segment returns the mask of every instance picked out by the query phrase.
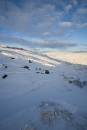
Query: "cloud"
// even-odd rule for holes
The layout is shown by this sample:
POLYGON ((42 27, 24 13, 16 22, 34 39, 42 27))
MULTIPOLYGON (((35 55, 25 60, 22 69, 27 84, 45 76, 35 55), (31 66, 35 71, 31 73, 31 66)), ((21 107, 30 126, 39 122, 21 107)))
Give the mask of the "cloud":
POLYGON ((73 16, 72 21, 73 19, 73 22, 79 23, 83 23, 87 22, 87 8, 81 8, 77 9, 77 10, 73 16))
POLYGON ((74 30, 79 29, 86 29, 87 27, 87 22, 85 23, 75 23, 67 21, 65 22, 61 22, 60 25, 62 29, 68 30, 69 29, 73 30, 76 29, 74 30))
POLYGON ((11 44, 10 43, 14 45, 14 43, 21 45, 25 45, 23 44, 28 45, 30 43, 26 40, 22 39, 18 37, 5 35, 1 34, 3 35, 0 35, 0 42, 1 42, 5 43, 3 42, 7 43, 11 44))
MULTIPOLYGON (((56 33, 56 35, 60 35, 62 33, 60 33, 63 29, 63 27, 59 25, 62 19, 64 14, 64 10, 58 10, 60 9, 55 7, 57 6, 54 4, 49 3, 45 4, 40 4, 40 6, 36 6, 36 3, 34 3, 27 1, 23 4, 20 6, 18 6, 12 2, 7 1, 9 2, 2 4, 7 6, 3 9, 3 15, 0 15, 0 26, 9 30, 11 30, 15 32, 22 32, 28 34, 30 36, 45 36, 50 35, 50 36, 54 34, 54 37, 56 33), (5 11, 6 9, 7 7, 7 11, 5 11)), ((62 7, 62 9, 65 5, 64 1, 62 0, 61 2, 57 2, 57 5, 62 7)), ((69 11, 72 7, 71 3, 65 6, 66 11, 69 11)), ((67 28, 68 27, 70 26, 69 23, 66 23, 67 28)), ((63 22, 63 26, 65 26, 64 24, 63 22)), ((63 36, 63 33, 62 34, 63 36)))
POLYGON ((72 9, 72 5, 70 4, 69 4, 65 7, 65 11, 67 11, 67 12, 71 10, 72 9))
POLYGON ((65 47, 69 47, 69 43, 71 47, 71 45, 73 45, 68 42, 68 44, 67 46, 67 42, 62 42, 62 39, 67 38, 67 34, 69 37, 69 34, 72 35, 72 30, 75 31, 77 30, 75 29, 86 29, 87 27, 87 9, 83 0, 68 0, 66 3, 65 0, 59 0, 61 1, 55 0, 36 0, 38 1, 32 0, 22 0, 22 2, 13 0, 0 0, 0 25, 1 31, 6 30, 9 32, 14 32, 14 34, 18 32, 18 33, 23 34, 28 37, 37 37, 42 38, 42 42, 33 41, 32 43, 26 40, 27 39, 22 39, 14 35, 14 37, 4 36, 4 38, 3 39, 1 35, 0 38, 1 39, 6 40, 12 42, 12 41, 21 44, 23 44, 31 46, 53 47, 64 47, 64 43, 65 45, 65 47), (60 39, 56 41, 44 40, 45 39, 55 39, 56 37, 60 39))
MULTIPOLYGON (((74 43, 68 43, 64 41, 52 40, 43 40, 43 42, 41 43, 37 43, 37 46, 47 48, 67 48, 76 46, 76 44, 74 43)), ((35 41, 35 43, 36 43, 36 42, 35 41)))
POLYGON ((87 28, 87 23, 84 23, 80 25, 80 28, 87 28))
POLYGON ((60 25, 62 28, 71 28, 73 25, 73 23, 68 21, 63 21, 65 22, 61 22, 60 25))
POLYGON ((50 35, 50 32, 44 32, 43 35, 46 36, 50 35))
POLYGON ((80 8, 78 11, 79 14, 87 14, 87 8, 80 8))
POLYGON ((71 3, 76 6, 78 3, 78 1, 76 0, 71 0, 71 3))
POLYGON ((61 41, 58 40, 54 40, 42 39, 44 40, 40 39, 31 40, 29 41, 30 40, 25 40, 25 39, 13 36, 1 35, 0 36, 0 42, 4 42, 3 43, 7 41, 7 43, 10 43, 8 44, 13 43, 14 46, 14 42, 17 46, 17 44, 21 46, 24 46, 25 44, 25 48, 27 45, 27 47, 32 48, 67 48, 76 46, 76 44, 74 43, 70 43, 66 41, 61 40, 63 41, 59 40, 61 41))
POLYGON ((26 3, 21 7, 18 7, 18 6, 10 2, 9 1, 6 5, 6 8, 2 11, 5 13, 2 15, 0 15, 0 26, 15 31, 23 32, 27 32, 32 34, 39 33, 39 34, 44 32, 45 31, 50 31, 50 30, 54 23, 60 19, 61 15, 61 13, 56 11, 55 8, 55 6, 50 4, 46 4, 42 5, 39 7, 35 6, 35 5, 28 2, 29 3, 24 2, 26 3), (4 10, 7 8, 7 11, 4 10))

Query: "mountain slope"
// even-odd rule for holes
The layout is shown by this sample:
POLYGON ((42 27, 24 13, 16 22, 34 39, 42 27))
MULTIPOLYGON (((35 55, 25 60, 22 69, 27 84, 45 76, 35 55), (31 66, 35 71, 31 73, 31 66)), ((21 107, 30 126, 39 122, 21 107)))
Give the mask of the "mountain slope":
POLYGON ((67 129, 74 130, 78 130, 76 129, 82 130, 86 130, 87 128, 87 101, 86 103, 87 95, 87 66, 85 65, 72 64, 66 61, 62 61, 58 58, 56 59, 52 57, 41 54, 39 54, 35 52, 17 49, 8 48, 4 47, 0 47, 0 129, 3 130, 21 130, 19 129, 26 130, 59 130, 57 129, 63 130, 67 129))

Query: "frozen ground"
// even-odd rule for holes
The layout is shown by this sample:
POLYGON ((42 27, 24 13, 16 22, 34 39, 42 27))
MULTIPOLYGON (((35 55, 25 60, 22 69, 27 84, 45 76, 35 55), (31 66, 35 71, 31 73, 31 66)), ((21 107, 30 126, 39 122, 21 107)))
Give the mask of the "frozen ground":
POLYGON ((31 51, 27 52, 29 51, 8 48, 2 47, 0 47, 0 130, 87 130, 87 65, 75 64, 62 60, 52 56, 48 56, 40 54, 35 53, 31 51))

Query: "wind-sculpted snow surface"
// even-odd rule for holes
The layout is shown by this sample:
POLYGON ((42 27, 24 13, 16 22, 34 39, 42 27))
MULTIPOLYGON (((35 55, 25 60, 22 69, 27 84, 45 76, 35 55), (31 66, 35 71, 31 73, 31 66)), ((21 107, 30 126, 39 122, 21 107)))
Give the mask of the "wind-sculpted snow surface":
POLYGON ((66 61, 63 61, 57 58, 58 59, 41 54, 36 53, 31 51, 27 51, 22 49, 16 49, 18 48, 13 49, 11 48, 1 47, 0 50, 0 130, 59 130, 87 130, 87 100, 86 102, 87 96, 87 66, 85 65, 77 64, 73 64, 66 61))

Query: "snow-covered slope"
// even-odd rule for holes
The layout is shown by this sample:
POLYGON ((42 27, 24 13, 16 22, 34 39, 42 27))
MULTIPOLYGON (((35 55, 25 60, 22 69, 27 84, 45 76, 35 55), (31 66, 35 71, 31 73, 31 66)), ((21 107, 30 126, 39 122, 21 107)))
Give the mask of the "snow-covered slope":
POLYGON ((17 49, 7 48, 2 46, 1 48, 0 46, 0 130, 59 130, 87 130, 87 100, 86 102, 87 96, 87 67, 86 65, 82 65, 72 64, 68 62, 64 61, 59 60, 61 59, 51 57, 41 54, 35 53, 31 51, 26 51, 21 49, 17 49))

